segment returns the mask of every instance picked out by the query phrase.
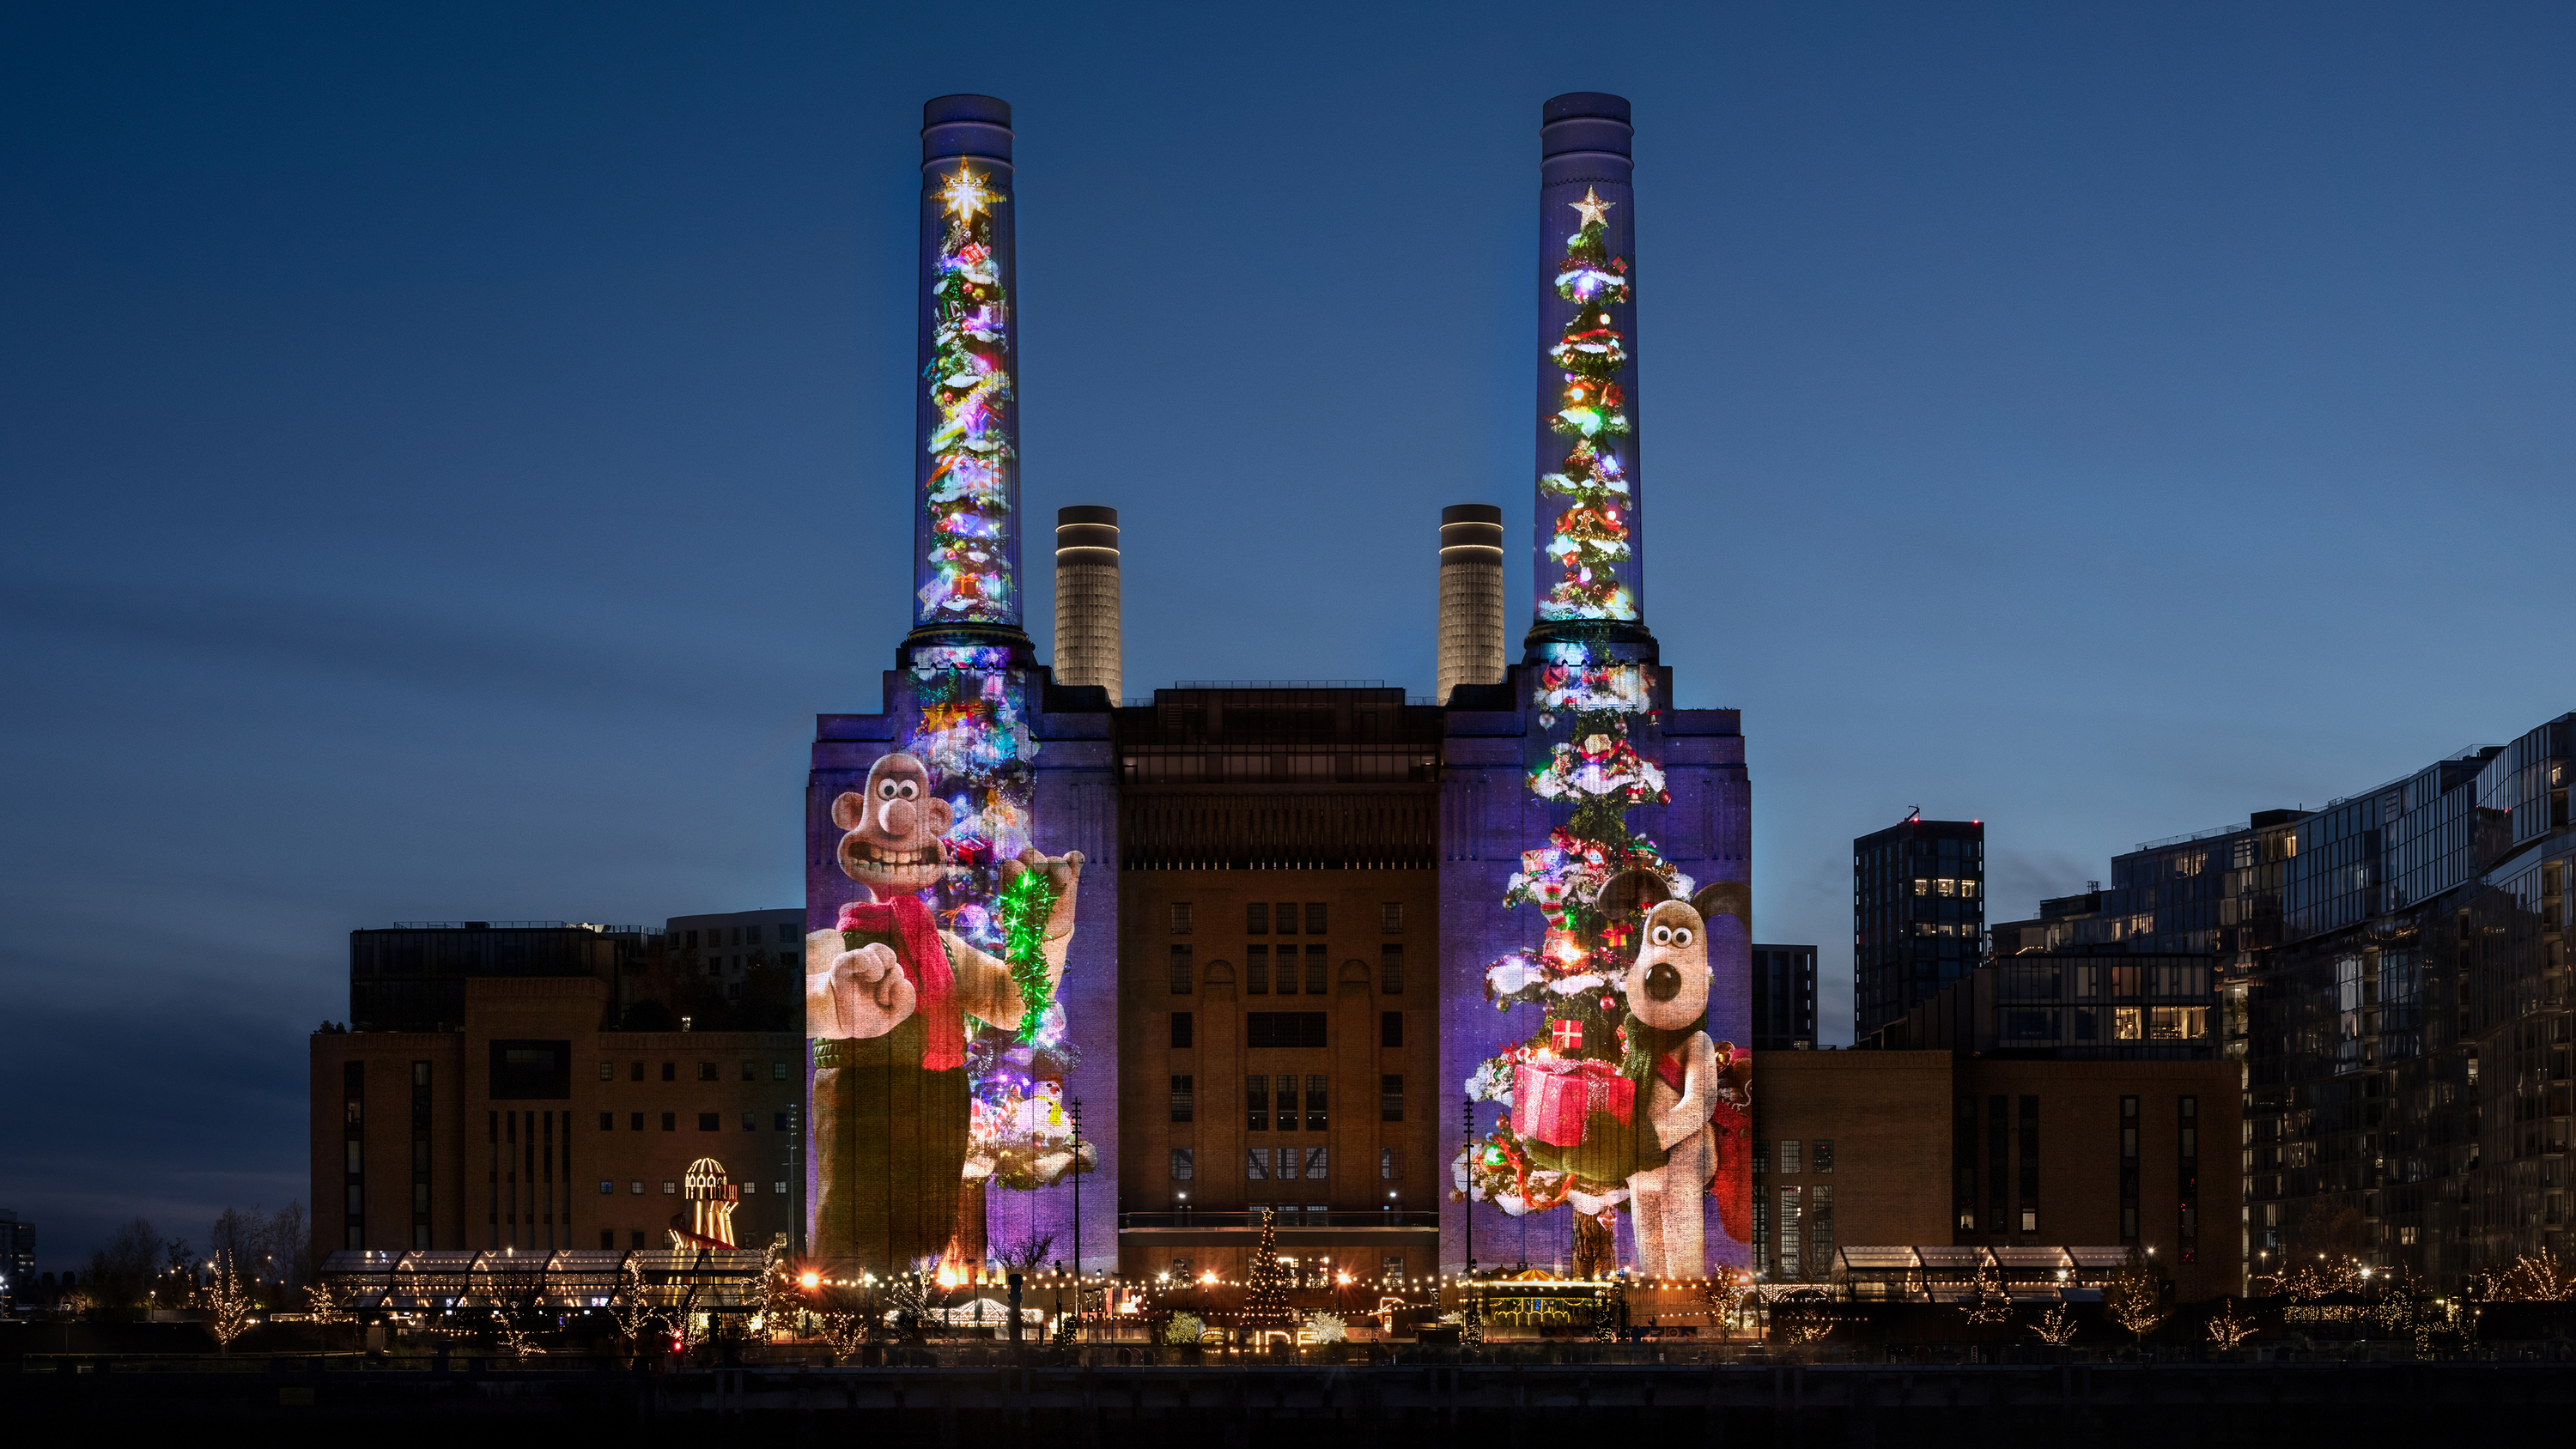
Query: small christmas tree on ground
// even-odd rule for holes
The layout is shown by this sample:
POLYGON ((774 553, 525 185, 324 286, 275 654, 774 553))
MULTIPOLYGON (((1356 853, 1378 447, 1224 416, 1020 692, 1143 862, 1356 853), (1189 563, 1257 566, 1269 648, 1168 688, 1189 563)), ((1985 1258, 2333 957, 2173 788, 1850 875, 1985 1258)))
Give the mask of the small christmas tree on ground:
POLYGON ((1264 1209, 1262 1231, 1248 1277, 1248 1290, 1242 1321, 1243 1327, 1256 1333, 1278 1330, 1294 1331, 1299 1320, 1286 1301, 1289 1273, 1276 1252, 1276 1237, 1272 1211, 1264 1209))

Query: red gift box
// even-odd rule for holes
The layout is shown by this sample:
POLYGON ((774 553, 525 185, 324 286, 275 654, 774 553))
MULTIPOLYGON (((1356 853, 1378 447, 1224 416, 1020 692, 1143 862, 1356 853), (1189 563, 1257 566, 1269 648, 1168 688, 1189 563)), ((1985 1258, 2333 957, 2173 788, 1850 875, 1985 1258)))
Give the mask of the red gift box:
POLYGON ((1513 1086, 1513 1127, 1522 1136, 1555 1146, 1579 1146, 1584 1140, 1585 1121, 1591 1112, 1608 1111, 1623 1125, 1631 1122, 1636 1084, 1606 1061, 1550 1059, 1516 1065, 1513 1086))

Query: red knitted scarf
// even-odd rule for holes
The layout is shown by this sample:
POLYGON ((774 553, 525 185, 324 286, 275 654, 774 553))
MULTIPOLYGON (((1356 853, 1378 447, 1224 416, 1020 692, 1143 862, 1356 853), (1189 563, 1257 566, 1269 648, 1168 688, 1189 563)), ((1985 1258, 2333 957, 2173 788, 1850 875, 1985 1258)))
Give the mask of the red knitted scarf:
POLYGON ((916 988, 916 1011, 923 1019, 927 1035, 920 1066, 925 1071, 959 1070, 965 1063, 963 1018, 952 969, 929 910, 917 896, 901 895, 888 902, 848 902, 839 907, 838 930, 893 935, 899 939, 901 965, 916 988))

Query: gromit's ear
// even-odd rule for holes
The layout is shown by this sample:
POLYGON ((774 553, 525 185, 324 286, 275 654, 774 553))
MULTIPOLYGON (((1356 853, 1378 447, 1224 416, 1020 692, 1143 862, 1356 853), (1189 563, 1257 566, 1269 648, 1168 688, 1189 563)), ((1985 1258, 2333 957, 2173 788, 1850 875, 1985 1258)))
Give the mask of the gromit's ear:
POLYGON ((1671 898, 1671 892, 1663 879, 1655 873, 1642 869, 1630 869, 1613 876, 1605 882, 1596 897, 1596 908, 1611 919, 1620 919, 1631 913, 1643 911, 1671 898))
POLYGON ((1692 903, 1704 921, 1712 921, 1722 914, 1733 915, 1750 933, 1750 905, 1749 888, 1745 883, 1721 881, 1704 886, 1693 898, 1692 903))
POLYGON ((836 798, 832 807, 831 818, 836 826, 846 831, 859 828, 866 820, 866 797, 856 792, 845 792, 836 798))

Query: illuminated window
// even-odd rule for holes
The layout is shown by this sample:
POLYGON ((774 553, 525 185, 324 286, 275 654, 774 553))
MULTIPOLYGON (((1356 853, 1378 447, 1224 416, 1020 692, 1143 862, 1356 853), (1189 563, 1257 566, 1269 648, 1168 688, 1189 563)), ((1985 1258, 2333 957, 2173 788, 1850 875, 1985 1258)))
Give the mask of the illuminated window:
POLYGON ((789 1184, 787 1180, 774 1180, 773 1185, 773 1193, 784 1196, 789 1190, 789 1184))
POLYGON ((614 1181, 604 1179, 599 1181, 599 1191, 601 1195, 614 1195, 614 1181))
POLYGON ((1803 1142, 1799 1139, 1782 1139, 1778 1141, 1779 1170, 1783 1175, 1798 1174, 1803 1170, 1802 1163, 1803 1142))
POLYGON ((1959 883, 1959 895, 1964 898, 1973 898, 1977 895, 1979 883, 1976 879, 1961 879, 1959 883))
POLYGON ((1927 895, 1929 890, 1929 880, 1922 878, 1917 878, 1912 881, 1913 889, 1913 894, 1919 897, 1927 895))
POLYGON ((1401 1180, 1401 1160, 1400 1149, 1393 1147, 1382 1147, 1380 1154, 1380 1164, 1381 1180, 1401 1180))
POLYGON ((662 1185, 662 1195, 676 1195, 678 1185, 672 1180, 663 1180, 662 1185))
POLYGON ((614 1068, 612 1062, 602 1061, 599 1064, 598 1079, 602 1081, 610 1081, 614 1079, 614 1068))
POLYGON ((1934 882, 1937 894, 1942 897, 1951 897, 1956 894, 1957 882, 1955 878, 1937 878, 1934 882))
POLYGON ((2138 1007, 2120 1007, 2114 1009, 2114 1039, 2122 1041, 2138 1041, 2144 1038, 2143 1011, 2138 1007))
POLYGON ((1194 1179, 1194 1148, 1175 1148, 1170 1151, 1169 1173, 1172 1179, 1185 1181, 1194 1179))
POLYGON ((631 1189, 633 1195, 643 1195, 646 1189, 644 1180, 632 1180, 631 1189))

